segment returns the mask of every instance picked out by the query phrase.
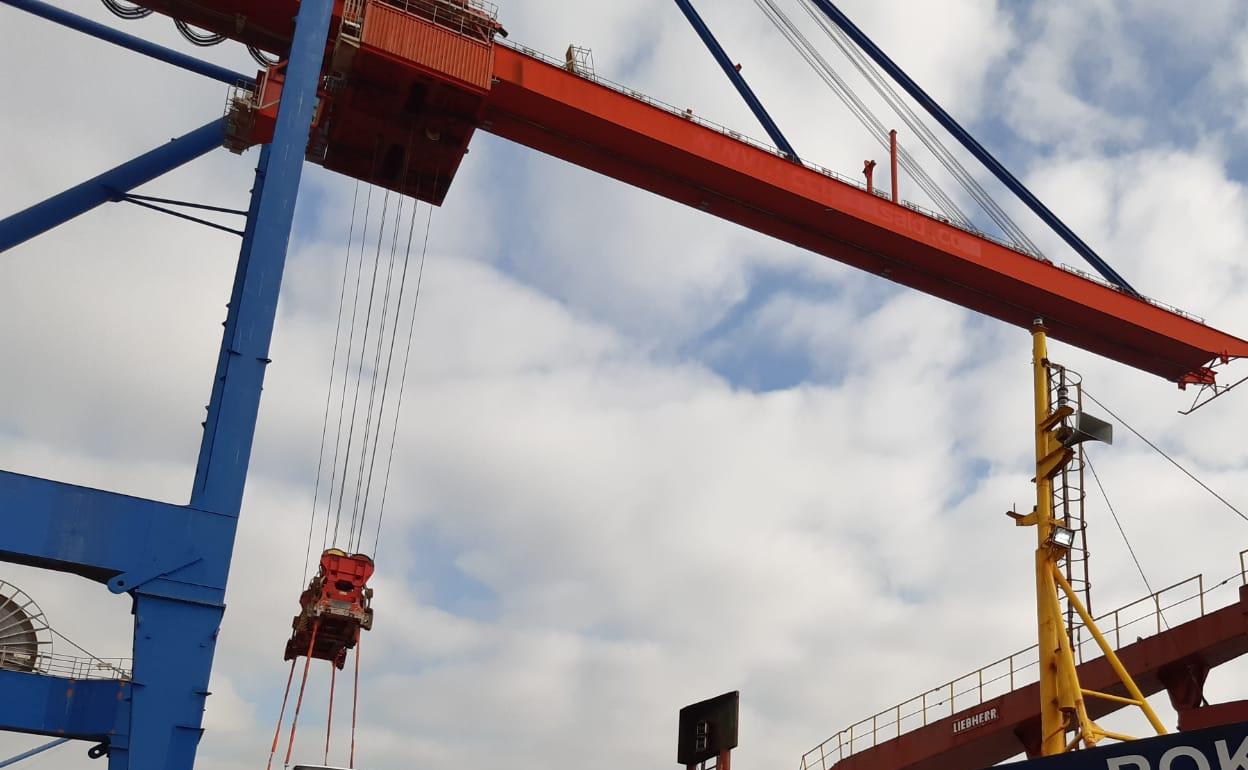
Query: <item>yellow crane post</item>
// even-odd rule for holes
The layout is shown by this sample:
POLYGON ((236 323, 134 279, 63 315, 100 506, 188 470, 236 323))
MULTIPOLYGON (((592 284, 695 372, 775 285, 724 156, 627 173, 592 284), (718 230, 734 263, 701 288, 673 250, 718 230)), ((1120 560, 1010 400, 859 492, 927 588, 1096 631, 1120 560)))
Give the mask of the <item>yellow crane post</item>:
POLYGON ((1103 738, 1129 740, 1133 738, 1102 729, 1089 718, 1084 703, 1085 696, 1138 705, 1158 735, 1167 732, 1103 635, 1076 592, 1062 574, 1059 566, 1075 541, 1068 521, 1054 518, 1053 479, 1075 456, 1077 443, 1084 438, 1068 426, 1076 410, 1062 402, 1054 409, 1049 395, 1052 365, 1047 356, 1047 336, 1043 321, 1038 319, 1032 327, 1035 413, 1036 505, 1030 515, 1011 514, 1018 526, 1036 526, 1037 536, 1035 565, 1040 682, 1041 754, 1046 756, 1064 753, 1080 746, 1091 747, 1103 738), (1129 697, 1083 689, 1080 685, 1071 642, 1072 629, 1064 622, 1058 592, 1062 591, 1116 673, 1129 697))

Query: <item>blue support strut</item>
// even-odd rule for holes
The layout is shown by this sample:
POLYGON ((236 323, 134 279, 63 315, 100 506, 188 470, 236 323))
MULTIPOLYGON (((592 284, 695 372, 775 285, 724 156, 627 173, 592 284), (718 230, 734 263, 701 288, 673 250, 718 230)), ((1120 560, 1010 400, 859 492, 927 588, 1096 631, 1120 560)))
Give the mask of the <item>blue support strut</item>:
POLYGON ((17 764, 22 761, 59 746, 69 741, 69 738, 59 738, 14 756, 6 760, 0 761, 0 768, 10 767, 17 764))
POLYGON ((114 44, 230 85, 254 83, 254 78, 153 43, 61 9, 39 0, 0 0, 0 2, 114 44))
POLYGON ((800 161, 794 149, 785 137, 711 31, 694 8, 690 0, 675 0, 677 4, 724 72, 728 77, 777 147, 795 161, 800 161))
POLYGON ((224 138, 225 118, 218 118, 203 126, 80 184, 0 221, 0 253, 5 251, 92 209, 107 202, 119 199, 121 194, 160 176, 221 146, 224 138))
POLYGON ((829 0, 811 0, 822 12, 846 34, 883 69, 943 127, 951 134, 1010 190, 1108 281, 1130 294, 1140 296, 1136 290, 1014 176, 984 147, 912 79, 859 28, 829 0))
POLYGON ((78 679, 0 669, 0 686, 5 697, 0 700, 0 730, 102 742, 119 739, 119 731, 132 685, 129 681, 101 679, 78 679))

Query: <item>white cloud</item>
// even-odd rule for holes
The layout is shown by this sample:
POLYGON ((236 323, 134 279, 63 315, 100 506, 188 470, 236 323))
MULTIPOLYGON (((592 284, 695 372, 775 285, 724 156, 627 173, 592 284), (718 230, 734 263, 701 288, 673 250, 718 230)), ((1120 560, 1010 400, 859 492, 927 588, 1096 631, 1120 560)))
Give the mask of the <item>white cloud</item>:
MULTIPOLYGON (((1031 495, 1028 336, 619 185, 479 136, 445 207, 435 215, 376 583, 377 628, 364 638, 360 767, 507 763, 533 769, 578 762, 616 768, 669 763, 677 707, 725 689, 743 690, 742 764, 786 764, 834 730, 1030 642, 1030 532, 1015 530, 1001 512, 1031 495), (803 362, 808 381, 763 394, 715 372, 725 350, 773 347, 803 362), (779 287, 751 298, 759 274, 780 273, 779 287)), ((171 499, 186 497, 236 246, 228 238, 115 205, 0 258, 0 299, 12 332, 0 339, 0 399, 14 407, 0 413, 0 467, 171 499)), ((848 12, 959 117, 987 117, 999 93, 1020 94, 1014 127, 1029 141, 1075 147, 1067 158, 1039 159, 1029 182, 1143 287, 1242 329, 1242 186, 1225 174, 1219 144, 1144 146, 1110 157, 1092 137, 1115 115, 1072 91, 1075 5, 1059 4, 1037 38, 1013 28, 997 4, 846 3, 848 12)), ((299 588, 352 185, 312 169, 290 260, 217 659, 200 766, 220 769, 258 761, 267 753, 286 669, 279 657, 299 588)), ((15 44, 0 55, 65 60, 62 92, 18 77, 5 87, 24 108, 0 117, 6 136, 37 137, 55 152, 9 152, 0 202, 12 209, 219 112, 221 90, 100 46, 94 67, 77 69, 84 43, 14 15, 15 44), (66 95, 82 100, 66 121, 66 95)), ((557 54, 570 41, 594 46, 599 72, 757 135, 751 120, 671 6, 658 2, 627 4, 510 3, 503 15, 515 38, 557 54)), ((1156 587, 1203 569, 1230 574, 1244 525, 1119 429, 1120 444, 1093 457, 1156 587)), ((1234 394, 1187 421, 1176 417, 1173 387, 1057 344, 1053 355, 1084 371, 1094 392, 1221 490, 1242 488, 1248 461, 1230 426, 1244 407, 1234 394)), ((874 149, 810 91, 748 6, 701 5, 804 153, 850 172, 874 149)), ((39 598, 57 626, 100 655, 123 654, 130 629, 125 600, 79 580, 8 567, 3 572, 39 598)), ((1098 605, 1106 609, 1143 593, 1130 559, 1099 501, 1091 510, 1098 605)), ((238 205, 254 158, 211 157, 158 184, 159 190, 238 205)), ((328 682, 323 667, 312 678, 297 757, 319 758, 328 682)), ((1138 64, 1106 40, 1109 84, 1122 88, 1138 64)), ((30 767, 87 767, 80 750, 60 749, 30 767)), ((336 706, 335 757, 345 750, 347 707, 336 706)), ((1125 10, 1093 8, 1100 32, 1125 10)), ((154 19, 135 29, 173 35, 154 19)), ((741 368, 768 366, 761 354, 740 361, 741 368)))

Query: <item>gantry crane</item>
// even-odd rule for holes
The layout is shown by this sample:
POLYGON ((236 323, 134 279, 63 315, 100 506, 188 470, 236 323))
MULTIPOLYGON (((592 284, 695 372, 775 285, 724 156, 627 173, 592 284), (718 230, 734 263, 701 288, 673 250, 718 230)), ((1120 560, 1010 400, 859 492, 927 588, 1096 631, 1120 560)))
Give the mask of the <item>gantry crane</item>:
MULTIPOLYGON (((676 109, 626 90, 530 50, 500 43, 498 25, 488 4, 455 0, 338 0, 326 52, 308 159, 333 170, 441 205, 476 129, 485 131, 1026 329, 1042 317, 1053 337, 1184 385, 1214 383, 1212 365, 1248 355, 1248 342, 1139 295, 1086 277, 866 191, 861 185, 676 109)), ((243 0, 151 0, 146 6, 247 44, 281 52, 291 37, 296 2, 281 0, 260 4, 243 0)), ((279 63, 260 75, 261 88, 237 103, 230 117, 230 143, 240 148, 269 140, 286 66, 279 63)))
POLYGON ((173 505, 9 473, 0 473, 0 510, 13 525, 0 532, 0 559, 79 574, 135 599, 134 675, 129 681, 75 684, 70 695, 59 678, 0 670, 0 728, 96 740, 114 770, 184 770, 193 764, 249 455, 300 174, 304 160, 440 206, 477 130, 482 130, 1025 329, 1040 317, 1053 337, 1185 386, 1214 387, 1216 366, 1248 355, 1248 342, 1138 294, 1123 282, 1095 280, 865 189, 858 183, 697 117, 593 76, 579 67, 500 40, 504 33, 490 4, 474 0, 145 0, 142 6, 280 58, 253 77, 221 68, 85 20, 37 0, 0 1, 231 85, 228 115, 0 222, 0 252, 111 200, 137 200, 133 188, 219 146, 262 148, 189 505, 173 505))

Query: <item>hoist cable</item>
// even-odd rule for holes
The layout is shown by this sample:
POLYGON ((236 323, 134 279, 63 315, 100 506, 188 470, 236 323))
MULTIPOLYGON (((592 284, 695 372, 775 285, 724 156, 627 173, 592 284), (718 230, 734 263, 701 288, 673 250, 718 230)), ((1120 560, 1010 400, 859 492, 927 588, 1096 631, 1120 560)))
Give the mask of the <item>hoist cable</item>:
MULTIPOLYGON (((835 70, 802 33, 783 11, 771 0, 753 0, 759 8, 781 34, 876 140, 885 148, 890 147, 889 131, 853 89, 835 70)), ((905 147, 899 147, 898 158, 900 164, 915 180, 947 218, 966 228, 971 228, 971 221, 951 197, 936 183, 905 147)))
MULTIPOLYGON (((394 423, 391 429, 391 445, 387 454, 381 502, 378 506, 377 521, 377 533, 373 535, 373 558, 377 559, 377 540, 381 538, 382 516, 386 510, 386 493, 389 487, 389 470, 394 459, 394 443, 398 434, 398 418, 403 408, 403 389, 407 383, 407 363, 412 353, 412 334, 416 326, 416 307, 421 299, 421 279, 424 275, 424 251, 421 255, 421 266, 417 272, 416 297, 412 303, 412 310, 408 325, 407 348, 403 355, 403 371, 398 390, 398 401, 394 407, 394 423)), ((416 228, 416 208, 413 207, 411 220, 408 221, 407 236, 407 252, 403 259, 404 281, 407 277, 407 267, 412 255, 412 237, 416 228)), ((431 205, 426 222, 426 243, 428 243, 428 223, 433 219, 433 208, 431 205)), ((394 315, 394 333, 398 333, 399 314, 394 315)), ((391 358, 393 362, 395 339, 391 338, 391 358)), ((368 477, 369 483, 372 483, 372 477, 368 477)), ((389 375, 389 367, 387 367, 387 378, 389 375)))
MULTIPOLYGON (((386 465, 372 555, 375 561, 379 545, 395 449, 399 419, 404 396, 412 345, 416 317, 423 281, 423 273, 425 268, 433 210, 432 205, 428 209, 425 230, 415 289, 397 400, 391 440, 386 465)), ((411 247, 411 232, 409 229, 408 250, 410 254, 411 247)), ((438 183, 438 176, 435 175, 434 188, 438 183)))
MULTIPOLYGON (((386 322, 390 305, 390 299, 402 212, 404 196, 400 194, 397 203, 385 285, 381 308, 381 314, 377 331, 377 341, 371 369, 371 380, 368 403, 365 413, 365 422, 363 438, 360 447, 359 467, 357 472, 356 487, 353 500, 351 526, 348 532, 347 545, 349 551, 354 552, 353 539, 356 533, 356 524, 358 516, 361 531, 363 524, 363 513, 359 508, 364 485, 365 469, 369 459, 369 440, 372 435, 373 419, 373 412, 380 375, 380 366, 385 337, 386 322)), ((377 429, 380 430, 381 414, 377 414, 377 429)), ((363 366, 364 350, 361 350, 361 366, 363 366)), ((367 471, 371 478, 371 465, 367 471)))
MULTIPOLYGON (((412 207, 409 218, 409 230, 401 275, 394 319, 390 337, 378 416, 377 430, 374 436, 367 481, 365 487, 360 526, 357 532, 356 551, 361 549, 365 524, 376 462, 377 452, 380 442, 382 421, 384 417, 390 379, 393 368, 394 351, 396 346, 398 330, 403 306, 403 300, 410 261, 412 236, 416 213, 419 207, 417 199, 412 207)), ((394 427, 391 434, 397 431, 398 411, 394 416, 394 427)))
POLYGON ((1115 419, 1155 451, 1212 495, 1243 520, 1248 521, 1248 516, 1201 480, 1165 452, 1117 415, 1084 388, 1083 393, 1115 419))
MULTIPOLYGON (((403 265, 395 307, 394 319, 389 336, 389 346, 375 428, 372 433, 372 450, 369 450, 369 434, 367 420, 365 436, 362 446, 360 474, 357 484, 355 505, 359 507, 359 526, 354 528, 356 545, 352 546, 349 531, 348 544, 354 552, 359 552, 362 542, 376 461, 377 450, 379 446, 393 360, 393 353, 401 313, 410 256, 411 225, 409 224, 408 246, 403 257, 403 265), (361 506, 359 480, 364 479, 365 455, 367 455, 367 478, 363 490, 363 501, 361 506)), ((396 214, 390 254, 390 264, 381 319, 379 324, 377 348, 373 365, 373 378, 367 415, 371 418, 373 402, 378 378, 381 372, 381 357, 386 329, 395 257, 398 249, 403 201, 407 196, 414 145, 415 133, 414 129, 409 132, 399 188, 400 198, 396 214)), ((419 199, 412 197, 413 204, 408 218, 413 221, 419 205, 419 199)), ((355 517, 353 507, 353 525, 355 517)))
MULTIPOLYGON (((1087 465, 1124 542, 1139 574, 1150 596, 1155 594, 1133 546, 1128 537, 1100 479, 1095 469, 1090 456, 1084 447, 1083 452, 1083 460, 1087 465)), ((1168 623, 1159 609, 1159 616, 1169 629, 1168 623)))
MULTIPOLYGON (((330 491, 327 499, 326 528, 323 543, 323 550, 337 540, 340 515, 334 516, 333 541, 330 540, 328 523, 333 511, 333 494, 338 468, 338 458, 340 453, 347 386, 347 379, 349 375, 359 301, 359 294, 363 271, 364 253, 366 246, 372 190, 374 186, 370 184, 367 190, 363 230, 360 247, 356 282, 354 292, 346 358, 344 359, 343 384, 340 399, 335 441, 335 448, 331 471, 330 491)), ((376 160, 376 149, 374 155, 374 167, 376 160)), ((345 484, 345 477, 339 485, 345 484)))
MULTIPOLYGON (((371 207, 371 196, 375 185, 370 183, 367 188, 366 203, 364 213, 355 287, 353 291, 352 312, 347 350, 344 360, 342 380, 342 391, 339 402, 338 415, 335 436, 335 446, 333 460, 331 464, 331 478, 327 499, 326 518, 322 544, 322 552, 329 547, 329 522, 333 506, 334 483, 337 479, 339 453, 341 445, 343 416, 345 412, 346 384, 350 367, 356 318, 358 312, 359 294, 371 207)), ((370 167, 371 171, 370 178, 375 178, 380 157, 381 142, 379 137, 374 143, 374 148, 370 167)), ((334 538, 337 538, 338 523, 335 519, 334 538)))
POLYGON ((339 496, 335 518, 334 545, 338 542, 338 534, 353 442, 354 430, 357 419, 360 393, 362 389, 364 351, 367 350, 372 312, 375 299, 377 275, 379 266, 389 200, 391 192, 387 187, 384 195, 371 278, 369 294, 364 324, 359 365, 358 364, 353 406, 347 436, 347 449, 344 461, 343 481, 339 489, 339 496))
POLYGON ((319 485, 322 475, 330 407, 333 393, 334 376, 341 332, 345 292, 350 265, 351 246, 353 239, 360 183, 357 178, 355 185, 348 237, 344 257, 333 349, 324 412, 313 500, 307 542, 305 549, 305 559, 300 586, 306 585, 311 551, 312 536, 317 514, 319 485))

